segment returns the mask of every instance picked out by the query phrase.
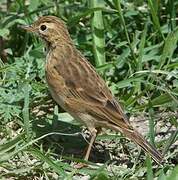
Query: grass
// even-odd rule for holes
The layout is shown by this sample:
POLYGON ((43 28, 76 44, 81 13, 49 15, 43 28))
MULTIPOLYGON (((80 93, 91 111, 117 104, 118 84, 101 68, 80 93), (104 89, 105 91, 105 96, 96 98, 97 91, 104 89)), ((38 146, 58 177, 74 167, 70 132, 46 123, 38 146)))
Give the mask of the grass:
POLYGON ((177 113, 178 99, 178 61, 177 50, 178 32, 176 20, 178 3, 174 0, 162 1, 144 0, 134 1, 109 0, 101 1, 88 1, 84 0, 76 1, 71 0, 61 1, 40 0, 18 1, 1 0, 0 5, 0 120, 0 179, 77 179, 81 178, 96 179, 157 179, 162 180, 177 179, 178 163, 177 155, 178 129, 177 113), (19 29, 18 24, 30 24, 40 15, 56 15, 66 21, 72 38, 76 46, 90 61, 105 80, 124 108, 126 113, 133 119, 132 123, 148 138, 152 144, 164 153, 165 162, 157 166, 150 158, 146 156, 131 142, 126 139, 120 134, 107 130, 97 137, 97 141, 89 162, 85 162, 91 166, 78 170, 73 167, 76 162, 83 162, 82 155, 84 149, 87 144, 88 137, 87 132, 83 133, 81 125, 54 103, 48 91, 44 76, 44 64, 43 43, 33 36, 19 29))

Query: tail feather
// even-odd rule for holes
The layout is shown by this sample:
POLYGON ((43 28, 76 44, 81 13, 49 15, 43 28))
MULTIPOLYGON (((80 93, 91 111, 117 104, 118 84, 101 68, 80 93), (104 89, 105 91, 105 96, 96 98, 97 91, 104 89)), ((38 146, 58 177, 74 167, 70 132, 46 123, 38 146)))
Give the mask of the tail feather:
POLYGON ((159 164, 163 161, 163 157, 161 153, 154 148, 156 147, 154 147, 147 141, 143 138, 143 136, 134 130, 135 131, 128 131, 128 130, 125 132, 123 132, 128 138, 132 140, 141 147, 144 151, 150 155, 153 159, 154 160, 159 164))

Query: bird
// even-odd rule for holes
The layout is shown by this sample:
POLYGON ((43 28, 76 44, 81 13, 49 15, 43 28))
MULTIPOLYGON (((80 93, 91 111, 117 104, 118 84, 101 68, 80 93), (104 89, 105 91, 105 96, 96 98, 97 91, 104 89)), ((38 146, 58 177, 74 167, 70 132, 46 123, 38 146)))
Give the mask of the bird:
POLYGON ((91 136, 86 153, 84 157, 84 160, 88 161, 92 147, 98 134, 102 128, 110 129, 121 133, 140 147, 148 154, 159 164, 163 161, 163 155, 135 129, 134 129, 129 120, 126 116, 120 104, 107 85, 104 80, 96 71, 94 67, 75 46, 73 41, 68 31, 66 23, 58 17, 49 15, 40 17, 30 25, 26 25, 20 26, 25 30, 33 33, 43 39, 46 44, 47 52, 45 66, 45 75, 49 90, 54 100, 67 112, 73 117, 81 122, 90 132, 91 136))

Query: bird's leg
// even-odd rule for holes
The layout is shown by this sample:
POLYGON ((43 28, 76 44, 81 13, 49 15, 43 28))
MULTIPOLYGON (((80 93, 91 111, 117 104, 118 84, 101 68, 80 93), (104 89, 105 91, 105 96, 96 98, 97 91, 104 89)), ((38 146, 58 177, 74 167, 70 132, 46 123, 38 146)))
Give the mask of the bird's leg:
POLYGON ((88 146, 87 151, 85 155, 84 160, 88 161, 90 155, 91 149, 93 145, 93 144, 95 141, 97 134, 97 130, 94 128, 90 129, 89 129, 91 133, 91 138, 88 146))
MULTIPOLYGON (((90 155, 91 149, 93 145, 93 144, 95 141, 97 135, 101 130, 101 128, 96 129, 94 128, 88 128, 91 134, 91 138, 88 146, 87 151, 84 158, 85 161, 88 161, 90 155)), ((73 167, 77 168, 75 169, 79 169, 84 167, 87 166, 85 163, 79 163, 73 167)))
MULTIPOLYGON (((89 130, 91 134, 91 138, 88 146, 87 151, 84 158, 85 162, 86 160, 87 162, 90 155, 91 149, 96 138, 97 134, 97 130, 94 128, 91 129, 91 127, 89 130)), ((80 169, 88 165, 84 164, 86 163, 79 163, 73 166, 77 169, 80 169)))

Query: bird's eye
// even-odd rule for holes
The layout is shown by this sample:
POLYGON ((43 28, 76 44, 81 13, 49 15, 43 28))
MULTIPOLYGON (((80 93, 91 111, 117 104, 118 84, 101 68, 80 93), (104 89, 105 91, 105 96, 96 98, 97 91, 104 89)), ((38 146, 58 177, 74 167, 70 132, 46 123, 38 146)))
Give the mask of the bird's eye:
POLYGON ((40 30, 45 31, 47 28, 47 26, 45 25, 41 25, 40 28, 40 30))

